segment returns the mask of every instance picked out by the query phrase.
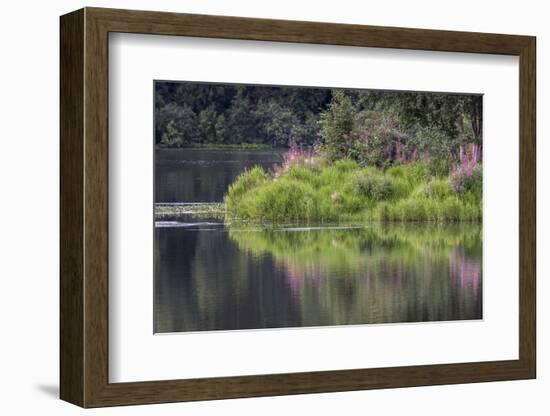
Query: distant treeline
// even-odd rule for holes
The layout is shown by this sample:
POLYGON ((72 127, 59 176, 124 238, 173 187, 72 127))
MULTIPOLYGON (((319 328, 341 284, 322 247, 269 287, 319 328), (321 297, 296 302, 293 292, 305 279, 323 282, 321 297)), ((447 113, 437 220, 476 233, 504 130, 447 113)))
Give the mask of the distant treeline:
POLYGON ((458 154, 460 146, 474 142, 481 150, 482 124, 482 97, 478 95, 382 91, 378 90, 346 90, 321 88, 261 86, 180 82, 155 82, 155 142, 165 147, 181 147, 195 145, 261 144, 275 147, 288 146, 291 142, 306 146, 317 144, 324 147, 328 154, 335 159, 343 157, 379 164, 385 160, 417 158, 421 155, 444 159, 458 154))
POLYGON ((319 134, 319 116, 331 100, 331 90, 327 89, 258 86, 247 86, 218 84, 156 82, 155 87, 156 143, 161 143, 167 146, 182 146, 196 144, 240 144, 244 143, 263 144, 276 147, 286 146, 291 138, 302 144, 313 144, 319 134))

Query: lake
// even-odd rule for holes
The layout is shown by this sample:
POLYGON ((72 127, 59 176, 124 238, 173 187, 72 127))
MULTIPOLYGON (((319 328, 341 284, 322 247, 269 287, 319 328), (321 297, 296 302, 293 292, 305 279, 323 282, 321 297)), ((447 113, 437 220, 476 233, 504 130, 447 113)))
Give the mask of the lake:
POLYGON ((155 202, 221 202, 229 186, 243 170, 258 165, 265 169, 270 169, 274 163, 279 163, 282 159, 282 150, 234 150, 202 149, 155 149, 155 202))
MULTIPOLYGON (((184 216, 176 220, 155 222, 154 328, 155 333, 337 325, 482 319, 482 229, 480 224, 391 224, 315 225, 293 224, 277 227, 226 226, 221 219, 184 216)), ((246 168, 256 165, 268 168, 282 159, 280 150, 157 149, 156 153, 155 200, 159 203, 221 202, 229 184, 246 168)))

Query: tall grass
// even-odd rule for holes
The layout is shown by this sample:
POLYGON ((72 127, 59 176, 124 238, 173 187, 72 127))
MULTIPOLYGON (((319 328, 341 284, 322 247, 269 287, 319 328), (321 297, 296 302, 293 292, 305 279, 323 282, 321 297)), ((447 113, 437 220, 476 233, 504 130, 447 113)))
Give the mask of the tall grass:
POLYGON ((229 221, 236 220, 278 223, 312 222, 325 223, 330 222, 395 221, 409 222, 414 221, 451 222, 466 221, 480 221, 482 217, 481 168, 471 168, 478 173, 467 178, 471 181, 467 187, 453 188, 450 178, 431 176, 427 165, 424 161, 391 167, 385 171, 372 167, 361 167, 352 160, 342 159, 330 164, 318 160, 314 163, 309 159, 307 163, 291 163, 283 169, 278 170, 276 175, 270 175, 259 167, 255 167, 241 174, 230 187, 225 197, 226 217, 229 221))

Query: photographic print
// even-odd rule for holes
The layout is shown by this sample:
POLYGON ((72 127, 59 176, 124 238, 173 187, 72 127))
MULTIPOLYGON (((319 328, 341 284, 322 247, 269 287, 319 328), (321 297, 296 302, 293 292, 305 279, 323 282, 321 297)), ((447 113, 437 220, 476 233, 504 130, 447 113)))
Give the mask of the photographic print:
POLYGON ((154 333, 160 333, 470 320, 482 319, 482 174, 483 148, 482 95, 477 94, 187 82, 154 81, 154 333))

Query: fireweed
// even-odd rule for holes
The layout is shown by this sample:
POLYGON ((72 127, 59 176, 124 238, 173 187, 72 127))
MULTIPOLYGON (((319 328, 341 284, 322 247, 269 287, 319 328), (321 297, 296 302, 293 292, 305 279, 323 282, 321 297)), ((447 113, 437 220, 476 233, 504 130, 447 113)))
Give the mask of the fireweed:
POLYGON ((451 169, 449 177, 448 184, 455 193, 465 192, 475 190, 476 187, 481 189, 482 175, 482 167, 479 161, 479 149, 477 145, 470 143, 466 149, 462 146, 460 146, 459 159, 459 163, 451 169))
POLYGON ((314 169, 319 169, 327 163, 324 158, 316 153, 313 149, 304 149, 303 146, 298 145, 294 139, 289 140, 289 148, 283 155, 283 160, 281 164, 274 164, 269 172, 272 178, 276 179, 277 178, 295 166, 305 166, 314 169))

